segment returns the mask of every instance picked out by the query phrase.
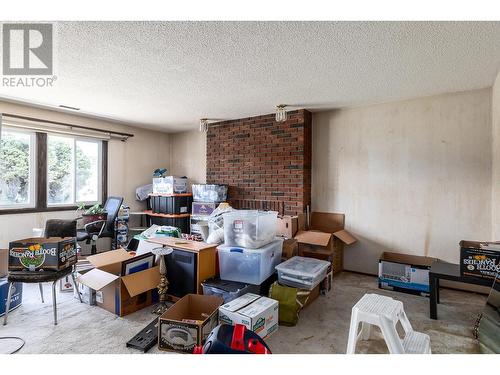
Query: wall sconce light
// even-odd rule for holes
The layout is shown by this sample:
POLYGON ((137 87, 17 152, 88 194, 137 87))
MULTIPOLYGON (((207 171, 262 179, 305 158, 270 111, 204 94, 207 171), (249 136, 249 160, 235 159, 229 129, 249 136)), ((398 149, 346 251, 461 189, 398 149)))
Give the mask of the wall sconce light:
POLYGON ((208 119, 206 118, 202 118, 201 120, 200 118, 199 131, 202 132, 208 132, 208 119))
POLYGON ((287 119, 286 105, 285 104, 281 104, 276 106, 276 114, 275 118, 276 122, 285 122, 287 119))

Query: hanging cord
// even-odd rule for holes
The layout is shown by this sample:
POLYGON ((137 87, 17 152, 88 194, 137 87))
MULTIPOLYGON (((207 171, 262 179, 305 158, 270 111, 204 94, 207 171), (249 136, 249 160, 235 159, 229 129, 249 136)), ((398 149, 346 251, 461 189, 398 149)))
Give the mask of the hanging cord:
POLYGON ((0 336, 0 340, 19 340, 22 342, 20 346, 15 350, 10 353, 6 353, 9 354, 14 354, 16 353, 24 347, 25 343, 25 342, 22 338, 13 336, 0 336))
POLYGON ((482 317, 482 313, 480 313, 477 318, 473 328, 473 337, 476 339, 478 339, 478 331, 479 327, 482 317))

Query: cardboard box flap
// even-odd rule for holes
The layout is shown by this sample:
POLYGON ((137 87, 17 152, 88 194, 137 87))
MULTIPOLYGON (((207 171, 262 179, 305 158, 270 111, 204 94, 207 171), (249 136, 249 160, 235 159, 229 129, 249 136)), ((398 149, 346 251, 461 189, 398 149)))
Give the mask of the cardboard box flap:
POLYGON ((218 310, 219 306, 222 305, 223 301, 222 297, 211 295, 203 295, 187 294, 179 300, 161 315, 160 319, 165 320, 182 322, 183 319, 197 320, 203 322, 209 319, 209 318, 214 312, 218 310))
POLYGON ((99 269, 95 268, 82 275, 77 278, 77 282, 81 283, 81 284, 85 285, 94 290, 100 290, 117 279, 119 278, 119 276, 103 271, 99 269))
POLYGON ((404 264, 429 267, 437 260, 437 258, 421 256, 399 253, 388 252, 384 252, 379 260, 386 261, 404 264))
POLYGON ((334 213, 316 212, 312 212, 310 220, 310 229, 317 230, 328 233, 333 233, 344 229, 345 219, 345 215, 343 214, 334 213))
POLYGON ((225 310, 232 312, 234 312, 252 303, 256 300, 260 298, 260 295, 252 294, 253 293, 248 293, 235 299, 231 301, 230 301, 222 306, 225 310))
POLYGON ((133 256, 124 249, 121 248, 119 249, 105 252, 89 256, 87 258, 88 261, 97 268, 123 262, 125 260, 132 258, 133 256))
POLYGON ((341 230, 333 233, 334 236, 342 241, 344 244, 349 245, 353 244, 357 242, 357 240, 352 234, 345 230, 341 230))
POLYGON ((122 280, 130 296, 133 297, 142 293, 150 290, 156 288, 160 281, 159 266, 157 266, 145 270, 128 275, 122 276, 122 280))
POLYGON ((300 243, 322 246, 327 246, 331 240, 332 234, 318 231, 299 231, 295 237, 296 240, 300 243))

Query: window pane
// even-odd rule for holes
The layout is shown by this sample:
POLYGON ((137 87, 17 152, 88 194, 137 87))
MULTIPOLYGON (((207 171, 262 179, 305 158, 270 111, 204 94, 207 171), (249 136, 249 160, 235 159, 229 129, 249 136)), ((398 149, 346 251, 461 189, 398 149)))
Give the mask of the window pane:
POLYGON ((47 160, 48 182, 48 193, 47 200, 48 204, 69 204, 74 203, 74 141, 72 138, 56 136, 47 136, 47 160))
POLYGON ((29 205, 30 203, 30 159, 31 135, 26 133, 11 132, 4 130, 2 132, 0 152, 0 205, 29 205))
POLYGON ((99 166, 98 167, 99 159, 99 147, 98 143, 90 141, 76 141, 76 198, 77 202, 93 202, 98 201, 98 190, 99 178, 98 174, 99 166))

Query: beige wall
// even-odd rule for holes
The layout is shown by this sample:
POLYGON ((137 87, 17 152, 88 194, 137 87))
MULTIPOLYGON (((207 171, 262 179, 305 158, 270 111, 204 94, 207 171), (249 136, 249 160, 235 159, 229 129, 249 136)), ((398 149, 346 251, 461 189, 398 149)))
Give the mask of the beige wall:
POLYGON ((206 183, 206 133, 194 130, 185 132, 170 134, 170 163, 171 167, 170 171, 173 175, 184 176, 184 175, 188 177, 190 183, 206 183))
POLYGON ((377 261, 380 253, 387 250, 412 254, 433 256, 452 262, 459 262, 458 242, 462 239, 491 240, 492 153, 491 134, 491 89, 479 90, 350 109, 343 109, 315 114, 313 120, 313 203, 313 210, 346 213, 346 227, 360 239, 359 243, 347 249, 345 255, 345 269, 371 273, 377 273, 377 261))
MULTIPOLYGON (((126 202, 133 209, 143 209, 145 205, 135 200, 135 188, 151 182, 151 176, 154 169, 161 167, 170 168, 170 154, 169 150, 170 142, 169 134, 137 128, 109 122, 24 106, 4 102, 0 102, 0 112, 28 116, 55 121, 71 123, 98 128, 125 132, 135 134, 132 138, 125 142, 114 140, 109 141, 108 152, 108 195, 124 196, 126 202)), ((60 212, 10 215, 0 215, 0 248, 6 247, 9 241, 29 236, 31 235, 33 227, 44 227, 45 221, 49 218, 69 218, 77 216, 74 211, 61 211, 60 212)))
POLYGON ((492 165, 492 224, 491 228, 492 232, 492 239, 500 241, 500 72, 497 76, 492 88, 492 156, 493 160, 492 165))

